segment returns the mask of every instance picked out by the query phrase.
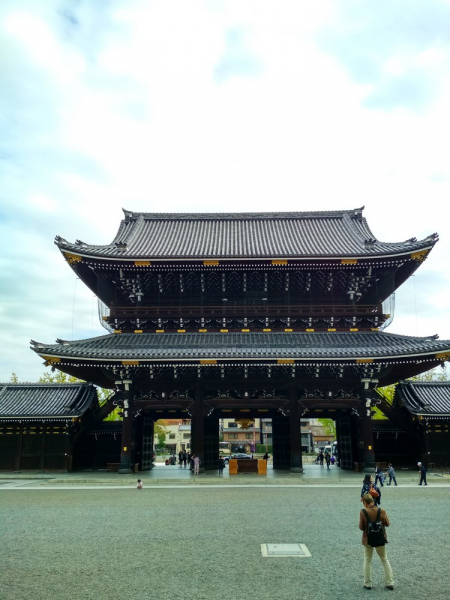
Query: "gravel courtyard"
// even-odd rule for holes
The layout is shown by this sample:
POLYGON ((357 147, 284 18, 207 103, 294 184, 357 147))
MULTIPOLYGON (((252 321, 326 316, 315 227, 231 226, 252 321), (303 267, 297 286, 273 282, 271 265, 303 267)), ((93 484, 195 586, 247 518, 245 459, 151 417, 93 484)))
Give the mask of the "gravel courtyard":
POLYGON ((107 599, 198 600, 228 599, 281 600, 307 598, 311 600, 353 599, 386 597, 445 600, 450 597, 449 565, 450 561, 450 494, 447 488, 399 487, 383 491, 383 505, 391 520, 388 551, 396 583, 394 592, 384 589, 379 559, 374 555, 374 589, 370 592, 362 588, 362 547, 358 528, 359 490, 354 488, 229 488, 135 489, 8 490, 0 492, 0 599, 5 600, 107 599), (262 558, 260 545, 266 543, 297 543, 305 543, 312 555, 308 558, 262 558))

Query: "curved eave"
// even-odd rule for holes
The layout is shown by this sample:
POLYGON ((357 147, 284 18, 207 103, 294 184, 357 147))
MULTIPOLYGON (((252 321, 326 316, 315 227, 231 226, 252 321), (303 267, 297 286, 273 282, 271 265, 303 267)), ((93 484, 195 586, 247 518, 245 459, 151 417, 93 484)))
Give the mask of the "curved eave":
POLYGON ((74 419, 81 418, 84 413, 79 413, 81 414, 60 416, 50 415, 36 415, 28 416, 30 415, 22 416, 4 416, 0 415, 0 421, 26 421, 24 420, 33 421, 43 420, 58 421, 65 421, 70 422, 74 419))
POLYGON ((450 344, 446 347, 427 352, 419 352, 377 355, 369 353, 362 353, 352 356, 303 356, 299 354, 294 354, 287 349, 267 356, 246 356, 246 352, 232 356, 221 356, 220 346, 216 352, 210 350, 206 351, 199 349, 194 357, 181 356, 177 357, 169 356, 143 357, 136 352, 135 353, 128 351, 120 357, 100 356, 90 356, 74 353, 69 355, 58 353, 57 349, 48 346, 41 349, 31 347, 40 357, 49 362, 49 358, 57 360, 53 363, 57 366, 59 361, 74 361, 96 363, 125 365, 131 361, 140 364, 163 363, 211 366, 215 364, 229 364, 242 361, 286 366, 290 364, 323 362, 367 365, 374 364, 394 364, 398 362, 415 362, 419 360, 441 364, 450 359, 440 357, 441 353, 450 356, 450 344), (285 360, 294 361, 286 364, 285 360), (217 361, 212 363, 207 361, 217 361))
POLYGON ((428 243, 423 246, 415 246, 406 250, 404 248, 396 252, 376 253, 368 255, 355 253, 351 254, 309 255, 267 255, 243 256, 239 255, 227 256, 211 256, 207 255, 191 256, 170 256, 130 255, 114 255, 104 254, 100 255, 86 250, 81 251, 79 246, 58 247, 67 260, 66 253, 76 258, 68 260, 73 263, 77 263, 77 259, 87 259, 91 261, 114 263, 133 263, 141 261, 162 262, 193 262, 214 261, 233 262, 238 261, 243 262, 266 261, 300 261, 305 262, 320 261, 324 262, 335 261, 361 261, 365 262, 404 258, 411 259, 411 255, 423 251, 427 254, 420 260, 424 260, 436 243, 428 243))
POLYGON ((445 418, 450 419, 450 412, 448 413, 430 413, 416 412, 412 411, 414 410, 408 409, 410 413, 416 416, 429 419, 432 418, 445 418))

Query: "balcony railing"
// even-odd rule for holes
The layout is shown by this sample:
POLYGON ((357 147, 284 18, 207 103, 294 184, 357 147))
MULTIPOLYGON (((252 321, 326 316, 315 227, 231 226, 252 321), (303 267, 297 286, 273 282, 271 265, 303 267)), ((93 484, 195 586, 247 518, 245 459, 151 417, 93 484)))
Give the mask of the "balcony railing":
POLYGON ((104 320, 125 319, 164 319, 227 318, 240 318, 249 317, 292 318, 325 317, 346 318, 368 316, 373 317, 378 315, 380 322, 389 316, 383 314, 381 305, 275 305, 271 304, 263 305, 227 305, 184 306, 156 306, 110 307, 110 315, 104 320))

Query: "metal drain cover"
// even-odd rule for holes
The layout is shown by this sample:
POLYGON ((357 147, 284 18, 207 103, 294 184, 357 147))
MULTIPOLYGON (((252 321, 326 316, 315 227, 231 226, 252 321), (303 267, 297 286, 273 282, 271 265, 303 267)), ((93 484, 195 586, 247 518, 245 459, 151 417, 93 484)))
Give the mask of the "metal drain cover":
POLYGON ((261 546, 262 556, 267 557, 296 557, 300 558, 307 557, 312 557, 309 551, 305 545, 297 543, 293 544, 284 544, 262 544, 261 546))

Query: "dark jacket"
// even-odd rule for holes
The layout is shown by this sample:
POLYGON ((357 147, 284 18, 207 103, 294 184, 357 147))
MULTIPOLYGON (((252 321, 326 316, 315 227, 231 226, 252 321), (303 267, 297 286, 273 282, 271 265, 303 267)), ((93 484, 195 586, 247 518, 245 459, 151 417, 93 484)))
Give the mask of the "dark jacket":
MULTIPOLYGON (((362 538, 362 545, 368 545, 367 530, 367 520, 364 514, 363 510, 361 510, 359 520, 359 529, 363 531, 362 538)), ((387 514, 384 509, 381 509, 380 518, 383 528, 384 535, 387 543, 387 537, 385 527, 388 527, 390 524, 387 514)), ((376 519, 378 507, 371 505, 373 506, 365 507, 365 509, 369 515, 369 516, 372 521, 376 519)))
POLYGON ((378 498, 374 498, 374 501, 377 506, 380 504, 381 500, 381 491, 379 487, 375 486, 373 482, 369 483, 371 484, 363 484, 361 492, 361 498, 362 498, 364 494, 368 494, 370 489, 373 488, 377 491, 379 495, 378 498))

